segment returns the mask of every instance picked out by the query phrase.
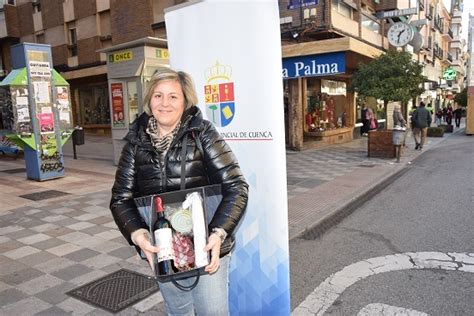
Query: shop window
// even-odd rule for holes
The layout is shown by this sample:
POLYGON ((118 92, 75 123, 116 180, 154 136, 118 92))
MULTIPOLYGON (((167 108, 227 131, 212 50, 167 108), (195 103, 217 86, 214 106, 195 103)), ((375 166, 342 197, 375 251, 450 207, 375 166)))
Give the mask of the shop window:
POLYGON ((127 83, 127 92, 129 111, 129 122, 131 123, 137 118, 139 114, 138 109, 138 101, 137 86, 137 82, 135 81, 130 81, 128 82, 127 83))
POLYGON ((347 126, 347 112, 348 114, 346 95, 346 82, 326 80, 312 80, 308 80, 307 95, 307 103, 308 107, 305 112, 305 131, 319 133, 341 128, 347 126))
POLYGON ((79 101, 80 117, 80 124, 84 126, 88 126, 110 124, 110 113, 108 96, 107 85, 99 85, 101 86, 88 87, 84 87, 78 88, 79 101))

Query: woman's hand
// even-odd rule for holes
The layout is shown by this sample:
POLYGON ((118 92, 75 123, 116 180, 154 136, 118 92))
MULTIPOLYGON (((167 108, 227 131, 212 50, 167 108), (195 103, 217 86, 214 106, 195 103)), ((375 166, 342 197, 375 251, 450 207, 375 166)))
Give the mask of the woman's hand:
POLYGON ((205 251, 211 251, 211 262, 205 267, 205 271, 211 274, 215 273, 218 269, 220 265, 220 258, 219 260, 220 255, 221 239, 217 234, 214 233, 209 236, 208 243, 205 248, 205 251))
POLYGON ((153 272, 155 267, 153 259, 153 253, 158 253, 160 249, 157 247, 152 245, 149 238, 147 234, 139 234, 136 238, 135 240, 136 244, 144 253, 146 257, 153 272))

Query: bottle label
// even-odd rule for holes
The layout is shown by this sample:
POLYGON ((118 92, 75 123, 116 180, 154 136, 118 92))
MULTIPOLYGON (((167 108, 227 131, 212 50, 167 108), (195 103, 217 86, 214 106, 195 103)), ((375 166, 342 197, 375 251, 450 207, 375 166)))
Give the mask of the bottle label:
POLYGON ((174 253, 172 243, 172 232, 171 228, 162 228, 154 231, 154 233, 156 244, 160 249, 160 250, 157 255, 158 259, 158 263, 167 260, 174 260, 174 253))

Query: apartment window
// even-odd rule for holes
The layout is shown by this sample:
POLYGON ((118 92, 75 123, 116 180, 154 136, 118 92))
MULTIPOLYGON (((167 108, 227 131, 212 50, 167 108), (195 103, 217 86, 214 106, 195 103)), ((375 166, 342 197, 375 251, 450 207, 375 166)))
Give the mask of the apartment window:
POLYGON ((33 2, 34 12, 36 13, 41 12, 41 2, 38 0, 34 0, 33 2))
POLYGON ((378 34, 380 29, 379 23, 376 21, 370 18, 369 16, 362 14, 361 22, 363 27, 364 27, 378 34))
POLYGON ((332 9, 336 11, 342 15, 348 18, 353 18, 353 9, 347 4, 342 1, 344 0, 332 0, 332 9))
POLYGON ((69 34, 69 47, 72 58, 74 56, 77 56, 77 37, 76 30, 74 22, 70 23, 69 23, 68 27, 69 34))

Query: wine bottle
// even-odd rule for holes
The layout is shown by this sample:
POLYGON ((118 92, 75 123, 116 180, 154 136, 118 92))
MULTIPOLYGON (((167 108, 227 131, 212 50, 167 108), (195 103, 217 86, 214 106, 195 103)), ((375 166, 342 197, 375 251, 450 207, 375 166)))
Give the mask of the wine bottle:
POLYGON ((158 260, 158 264, 157 275, 167 275, 173 273, 174 269, 174 254, 172 242, 172 231, 170 222, 165 218, 163 205, 162 200, 159 196, 154 199, 154 204, 157 215, 157 221, 155 222, 154 229, 155 244, 161 249, 157 254, 158 260))

